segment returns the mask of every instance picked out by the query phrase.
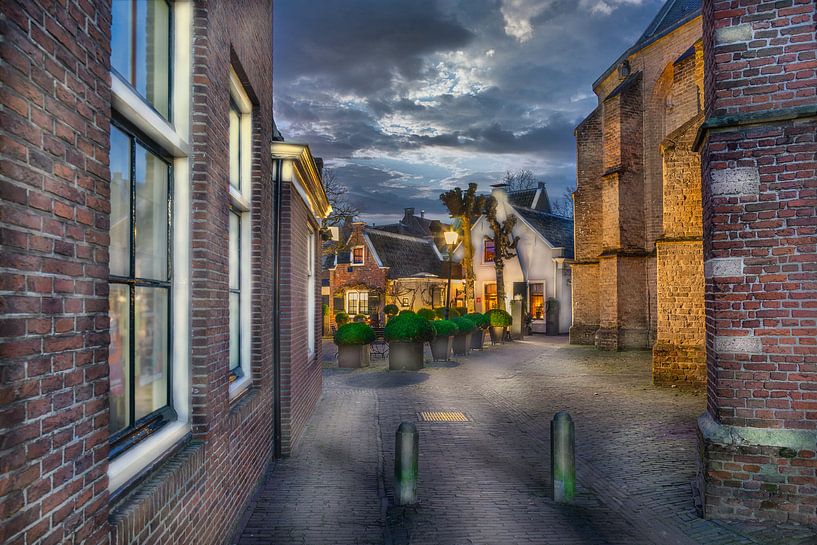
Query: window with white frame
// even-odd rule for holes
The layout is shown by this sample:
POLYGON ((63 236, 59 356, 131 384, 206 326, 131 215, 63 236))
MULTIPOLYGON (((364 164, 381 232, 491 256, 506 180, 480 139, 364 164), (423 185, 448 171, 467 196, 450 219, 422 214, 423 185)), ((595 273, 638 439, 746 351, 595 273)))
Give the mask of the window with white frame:
POLYGON ((368 314, 368 299, 369 293, 366 291, 348 291, 346 295, 346 311, 349 316, 353 317, 358 314, 368 314))
POLYGON ((229 177, 227 185, 230 197, 229 214, 229 325, 230 332, 228 378, 232 398, 249 385, 250 367, 251 293, 250 261, 251 213, 251 170, 252 104, 235 71, 230 69, 229 133, 229 177))
POLYGON ((352 265, 363 265, 365 261, 365 251, 363 245, 359 245, 352 248, 351 255, 351 261, 352 265))
POLYGON ((110 402, 108 488, 114 494, 189 432, 189 263, 190 217, 189 134, 190 38, 191 4, 183 0, 171 3, 164 0, 132 1, 113 2, 111 58, 112 121, 110 127, 110 158, 109 332, 109 398, 110 402), (185 91, 172 93, 171 88, 185 91))
POLYGON ((307 253, 306 276, 307 319, 308 343, 308 352, 310 356, 315 352, 315 340, 316 335, 315 320, 315 294, 316 290, 315 279, 316 239, 315 231, 310 229, 307 236, 307 253))

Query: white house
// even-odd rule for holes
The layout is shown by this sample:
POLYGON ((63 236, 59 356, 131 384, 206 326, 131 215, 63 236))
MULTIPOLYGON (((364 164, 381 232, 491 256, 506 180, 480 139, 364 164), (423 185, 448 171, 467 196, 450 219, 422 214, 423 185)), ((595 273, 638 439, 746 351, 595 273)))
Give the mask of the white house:
MULTIPOLYGON (((537 188, 507 193, 502 184, 494 186, 492 194, 497 199, 497 216, 501 222, 511 213, 518 218, 512 235, 519 238, 515 257, 505 261, 504 279, 507 308, 510 309, 510 301, 517 295, 523 299, 524 308, 532 315, 532 331, 542 333, 546 332, 545 312, 548 298, 558 300, 558 333, 567 333, 572 323, 571 308, 570 261, 573 257, 573 220, 551 214, 551 205, 544 184, 540 183, 537 188)), ((476 309, 481 312, 498 307, 495 266, 493 260, 493 242, 489 239, 493 234, 485 216, 481 216, 474 224, 472 231, 472 242, 474 255, 476 309)))

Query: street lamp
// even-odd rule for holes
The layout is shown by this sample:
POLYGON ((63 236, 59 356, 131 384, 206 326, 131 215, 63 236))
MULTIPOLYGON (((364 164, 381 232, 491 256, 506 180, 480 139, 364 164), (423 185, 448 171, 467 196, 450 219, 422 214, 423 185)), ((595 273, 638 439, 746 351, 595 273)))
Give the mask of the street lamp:
POLYGON ((446 298, 447 298, 445 315, 445 319, 449 320, 450 308, 451 282, 452 278, 452 259, 454 248, 458 239, 458 233, 455 231, 445 231, 444 236, 446 244, 449 246, 448 257, 448 280, 446 298))

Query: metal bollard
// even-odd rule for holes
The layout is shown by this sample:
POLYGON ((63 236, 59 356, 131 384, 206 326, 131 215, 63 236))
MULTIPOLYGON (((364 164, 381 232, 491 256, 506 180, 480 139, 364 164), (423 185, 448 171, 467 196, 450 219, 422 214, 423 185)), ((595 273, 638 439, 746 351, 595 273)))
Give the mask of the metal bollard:
POLYGON ((551 422, 551 472, 553 488, 553 500, 560 503, 570 503, 574 500, 576 483, 575 470, 575 435, 574 424, 571 417, 567 411, 559 411, 553 418, 551 422))
POLYGON ((394 477, 395 499, 396 505, 410 505, 416 503, 416 492, 418 469, 419 435, 415 424, 410 422, 402 422, 396 431, 394 477))

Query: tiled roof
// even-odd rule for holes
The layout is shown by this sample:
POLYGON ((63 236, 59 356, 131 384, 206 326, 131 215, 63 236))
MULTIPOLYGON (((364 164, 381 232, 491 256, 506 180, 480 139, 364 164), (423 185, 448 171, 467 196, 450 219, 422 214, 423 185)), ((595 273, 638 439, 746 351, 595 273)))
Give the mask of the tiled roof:
POLYGON ((439 255, 435 250, 431 240, 392 233, 376 229, 367 229, 366 233, 384 267, 389 267, 388 277, 393 279, 428 275, 443 276, 442 262, 439 255))
POLYGON ((564 257, 572 259, 574 255, 573 226, 573 220, 552 214, 521 207, 514 207, 515 211, 553 246, 564 248, 564 257))
POLYGON ((675 29, 698 16, 701 9, 701 0, 668 0, 659 11, 640 38, 615 61, 593 84, 594 88, 598 85, 624 60, 641 49, 670 33, 675 29))
POLYGON ((512 206, 519 206, 533 209, 545 212, 552 212, 549 196, 546 188, 543 183, 540 187, 520 190, 508 192, 508 200, 512 206), (538 200, 534 203, 537 192, 540 188, 542 192, 538 200))

